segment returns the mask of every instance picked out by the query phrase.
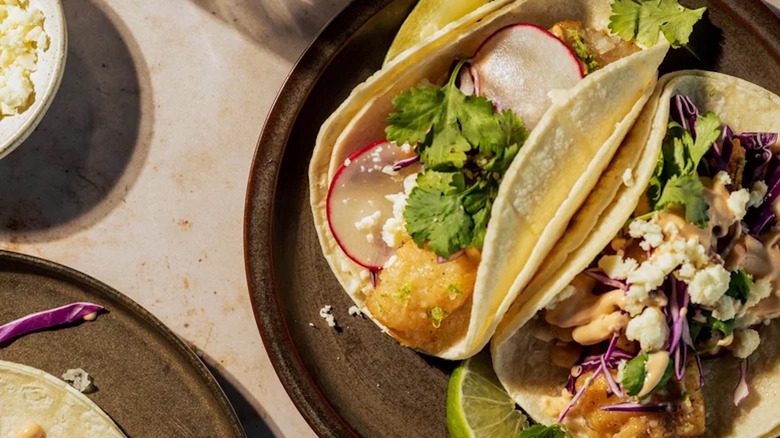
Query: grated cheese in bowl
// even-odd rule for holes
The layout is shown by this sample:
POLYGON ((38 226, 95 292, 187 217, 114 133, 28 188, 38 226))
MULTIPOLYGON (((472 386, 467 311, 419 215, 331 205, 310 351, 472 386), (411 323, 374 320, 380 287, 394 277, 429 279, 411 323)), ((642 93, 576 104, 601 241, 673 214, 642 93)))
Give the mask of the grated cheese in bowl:
POLYGON ((35 90, 31 77, 32 72, 37 71, 38 52, 47 50, 49 46, 49 38, 44 29, 44 16, 41 10, 29 4, 29 0, 0 0, 0 116, 9 116, 19 114, 29 108, 35 97, 35 90))
POLYGON ((67 29, 61 0, 0 0, 0 158, 4 157, 21 144, 36 128, 51 104, 58 89, 63 75, 67 53, 67 29))

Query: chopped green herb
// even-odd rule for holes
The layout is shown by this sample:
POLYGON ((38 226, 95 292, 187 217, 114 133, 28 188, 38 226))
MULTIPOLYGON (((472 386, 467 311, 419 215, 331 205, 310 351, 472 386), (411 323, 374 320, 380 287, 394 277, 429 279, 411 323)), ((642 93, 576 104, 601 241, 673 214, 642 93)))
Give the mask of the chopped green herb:
POLYGON ((586 69, 585 73, 589 74, 601 68, 602 67, 590 51, 577 30, 573 29, 566 29, 567 36, 571 43, 574 51, 577 56, 582 62, 586 69))
POLYGON ((627 363, 624 369, 621 383, 626 392, 630 396, 634 396, 639 394, 644 383, 646 372, 646 363, 649 357, 647 353, 639 355, 627 363))
POLYGON ((406 230, 420 248, 427 242, 430 249, 439 256, 447 258, 459 250, 468 247, 482 248, 491 207, 497 194, 499 182, 528 136, 522 121, 509 109, 496 114, 492 102, 482 97, 464 95, 454 83, 465 61, 461 61, 454 69, 447 84, 442 87, 420 86, 400 94, 392 101, 396 111, 388 116, 387 139, 398 144, 408 143, 415 145, 425 169, 418 177, 415 188, 410 193, 404 213, 406 230))
POLYGON ((548 426, 538 424, 529 427, 521 431, 517 436, 517 438, 572 438, 566 427, 560 424, 556 424, 548 426))
POLYGON ((398 296, 400 300, 405 301, 409 298, 412 292, 411 286, 408 284, 404 284, 404 285, 398 292, 398 296))
POLYGON ((709 218, 707 213, 709 206, 703 194, 704 187, 696 175, 686 175, 681 177, 675 176, 671 178, 666 184, 660 198, 656 203, 656 210, 660 211, 674 204, 678 204, 685 207, 685 212, 686 220, 702 228, 706 226, 709 218))
POLYGON ((438 328, 440 327, 441 323, 446 316, 447 312, 439 307, 437 306, 428 311, 428 316, 432 321, 433 327, 438 328))
POLYGON ((447 285, 447 289, 450 293, 450 299, 453 300, 459 296, 463 294, 463 291, 459 289, 456 285, 452 284, 447 285))
POLYGON ((653 46, 657 41, 661 32, 674 48, 687 45, 694 26, 702 17, 707 8, 689 9, 682 6, 676 0, 615 0, 612 4, 612 12, 609 25, 609 30, 626 41, 635 41, 646 46, 653 46))
POLYGON ((716 330, 722 333, 725 338, 731 335, 734 329, 735 319, 724 321, 719 320, 713 317, 712 317, 710 313, 707 317, 707 324, 714 330, 716 330))
POLYGON ((730 273, 730 280, 729 287, 726 293, 726 295, 738 300, 744 304, 748 299, 752 283, 751 276, 742 269, 739 269, 730 273))
POLYGON ((662 146, 662 152, 647 191, 648 199, 653 211, 660 211, 672 205, 681 205, 685 210, 686 220, 700 227, 706 226, 708 219, 707 213, 709 206, 704 196, 704 188, 698 177, 697 168, 702 158, 720 136, 722 131, 721 121, 715 114, 708 112, 698 117, 696 121, 696 139, 678 123, 673 121, 669 123, 666 136, 662 146))

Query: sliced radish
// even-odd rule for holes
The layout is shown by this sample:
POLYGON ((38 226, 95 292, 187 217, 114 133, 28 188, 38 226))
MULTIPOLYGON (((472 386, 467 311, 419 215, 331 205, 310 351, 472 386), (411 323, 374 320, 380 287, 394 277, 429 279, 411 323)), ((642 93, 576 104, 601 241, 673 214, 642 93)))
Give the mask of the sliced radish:
POLYGON ((511 109, 522 118, 527 128, 532 129, 539 121, 544 113, 551 105, 551 100, 548 95, 549 91, 571 88, 584 77, 584 71, 578 57, 562 41, 546 30, 535 25, 527 24, 517 24, 503 28, 489 37, 478 50, 472 62, 471 71, 480 94, 493 102, 498 110, 511 109))
POLYGON ((405 177, 421 170, 421 165, 415 160, 416 154, 412 148, 405 149, 385 140, 381 140, 368 145, 350 156, 338 169, 330 186, 327 201, 327 212, 330 229, 338 244, 347 256, 355 262, 374 271, 379 270, 394 253, 394 249, 389 247, 382 239, 381 233, 384 223, 393 216, 393 203, 384 196, 404 192, 403 181, 405 177))

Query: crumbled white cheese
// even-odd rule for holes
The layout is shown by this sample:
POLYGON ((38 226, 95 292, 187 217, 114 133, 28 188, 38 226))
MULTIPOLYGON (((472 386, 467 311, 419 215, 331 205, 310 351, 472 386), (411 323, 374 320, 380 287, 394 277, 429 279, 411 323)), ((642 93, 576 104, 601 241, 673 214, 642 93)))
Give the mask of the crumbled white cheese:
POLYGON ((412 151, 413 147, 407 142, 400 146, 401 150, 406 154, 408 154, 412 151))
POLYGON ((697 271, 693 278, 689 283, 688 291, 692 302, 696 304, 701 304, 713 307, 728 289, 730 278, 730 273, 722 266, 718 264, 714 264, 701 270, 697 271))
POLYGON ((355 227, 360 231, 366 231, 370 230, 375 226, 376 226, 379 219, 381 215, 381 211, 378 210, 373 213, 364 217, 355 223, 355 227))
POLYGON ((393 203, 393 216, 387 219, 382 228, 382 239, 390 248, 398 248, 403 242, 406 235, 405 226, 405 221, 403 216, 407 201, 409 195, 415 186, 418 173, 412 173, 403 179, 404 192, 387 195, 384 197, 389 201, 393 203))
POLYGON ((644 240, 640 243, 640 247, 644 250, 648 252, 651 248, 655 248, 662 244, 664 239, 664 235, 661 227, 657 223, 641 220, 634 220, 629 225, 629 233, 631 237, 644 240))
POLYGON ((92 377, 87 372, 80 368, 75 369, 68 369, 61 377, 64 381, 68 383, 79 392, 87 394, 95 391, 96 387, 94 386, 92 377))
POLYGON ((724 321, 728 321, 736 317, 739 306, 739 301, 729 296, 724 295, 719 299, 714 308, 712 312, 712 317, 719 320, 724 321))
POLYGON ((367 233, 365 236, 367 241, 369 244, 373 243, 375 238, 373 233, 367 233))
POLYGON ((344 162, 344 166, 347 167, 351 164, 351 160, 348 156, 348 158, 346 158, 344 162))
POLYGON ((361 310, 356 306, 351 306, 348 310, 349 315, 354 316, 362 316, 363 314, 361 310))
POLYGON ((747 205, 750 200, 750 194, 747 189, 742 189, 732 192, 731 193, 727 201, 727 205, 734 215, 737 221, 739 221, 743 219, 746 213, 747 205))
POLYGON ((726 172, 724 171, 720 171, 715 175, 714 180, 722 182, 724 185, 728 185, 732 184, 732 179, 730 175, 726 172))
POLYGON ((329 327, 336 327, 337 324, 335 318, 332 314, 332 305, 326 305, 320 309, 319 313, 320 317, 324 319, 329 327))
MULTIPOLYGON (((634 303, 643 303, 648 299, 649 293, 653 291, 663 284, 665 274, 659 267, 652 263, 652 259, 643 263, 635 270, 629 273, 626 280, 631 284, 627 293, 628 299, 634 303)), ((633 314, 642 309, 627 309, 633 314)))
POLYGON ((772 292, 772 285, 770 279, 766 278, 762 278, 757 280, 752 283, 749 293, 747 301, 745 307, 751 307, 769 296, 772 292))
POLYGON ((599 268, 610 278, 618 280, 625 280, 630 272, 635 270, 639 266, 636 260, 632 258, 623 259, 620 255, 609 255, 601 258, 598 263, 599 268))
POLYGON ((3 0, 0 4, 0 115, 14 115, 23 112, 30 104, 34 97, 34 86, 31 80, 31 73, 37 70, 38 54, 40 50, 47 50, 49 45, 49 39, 44 30, 44 15, 38 8, 30 7, 28 0, 3 0))
POLYGON ((763 181, 758 181, 754 183, 752 188, 750 192, 750 198, 747 205, 749 207, 756 207, 760 206, 763 202, 766 195, 768 191, 768 185, 763 181))
POLYGON ((633 187, 635 183, 632 170, 631 168, 627 168, 622 175, 622 179, 623 183, 626 187, 633 187))
POLYGON ((399 172, 395 170, 392 165, 384 165, 386 166, 382 167, 382 172, 388 175, 393 176, 397 174, 399 172))
POLYGON ((730 346, 733 355, 738 358, 745 359, 755 351, 760 343, 760 338, 759 334, 756 330, 748 329, 743 330, 734 330, 734 340, 730 346))
POLYGON ((388 218, 382 228, 382 239, 389 247, 396 248, 402 244, 405 231, 405 222, 403 217, 403 213, 406 205, 407 195, 403 193, 386 195, 385 198, 393 203, 393 217, 388 218))
POLYGON ((666 318, 658 308, 652 307, 648 307, 638 316, 631 319, 628 324, 626 330, 626 337, 630 340, 638 341, 643 351, 648 352, 660 350, 664 345, 669 335, 669 328, 666 322, 666 318))

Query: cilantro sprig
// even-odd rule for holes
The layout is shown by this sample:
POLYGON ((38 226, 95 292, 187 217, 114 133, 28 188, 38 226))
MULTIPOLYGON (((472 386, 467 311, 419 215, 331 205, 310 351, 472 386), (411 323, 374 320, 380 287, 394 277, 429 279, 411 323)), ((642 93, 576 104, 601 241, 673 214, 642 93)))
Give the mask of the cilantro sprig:
POLYGON ((566 428, 566 427, 561 424, 556 424, 548 426, 538 424, 529 427, 525 429, 518 434, 517 438, 571 438, 571 435, 566 428))
POLYGON ((469 247, 482 248, 491 208, 496 196, 501 179, 528 135, 521 119, 509 110, 496 112, 491 102, 483 97, 466 95, 457 88, 456 80, 465 60, 459 62, 453 71, 447 84, 442 87, 420 86, 402 93, 393 100, 395 111, 388 116, 386 132, 387 139, 398 144, 409 143, 415 146, 425 170, 418 177, 415 188, 410 193, 404 213, 407 231, 418 246, 427 245, 433 252, 442 257, 449 257, 461 249, 469 247))
POLYGON ((716 115, 708 112, 697 117, 695 124, 695 136, 681 125, 673 121, 669 123, 666 135, 655 171, 648 188, 648 199, 652 211, 659 211, 673 205, 679 205, 684 207, 687 221, 701 227, 707 225, 709 205, 704 197, 704 187, 698 177, 697 170, 700 161, 722 133, 722 123, 716 115))
POLYGON ((676 48, 687 45, 695 23, 702 18, 706 8, 690 9, 681 6, 677 0, 615 0, 612 4, 612 13, 609 24, 609 30, 626 41, 635 41, 645 46, 655 45, 661 32, 672 46, 676 48))

